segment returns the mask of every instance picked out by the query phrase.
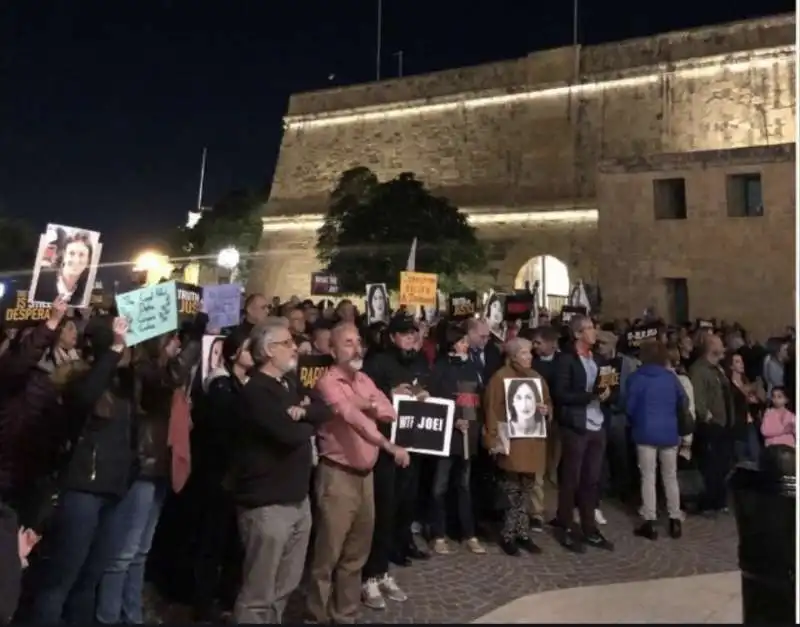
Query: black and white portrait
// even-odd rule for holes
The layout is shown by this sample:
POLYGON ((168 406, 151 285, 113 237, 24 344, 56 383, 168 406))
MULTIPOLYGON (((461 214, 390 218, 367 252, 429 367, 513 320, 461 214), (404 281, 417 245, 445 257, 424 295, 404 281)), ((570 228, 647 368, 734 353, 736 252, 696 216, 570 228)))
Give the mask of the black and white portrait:
POLYGON ((489 294, 485 304, 483 316, 489 326, 491 332, 497 337, 504 340, 506 333, 504 315, 504 304, 503 295, 497 293, 492 290, 489 294))
POLYGON ((534 378, 504 379, 507 420, 510 438, 547 438, 546 418, 537 408, 543 404, 543 395, 540 381, 534 378))
POLYGON ((51 303, 60 295, 68 305, 76 307, 89 307, 102 247, 99 240, 99 233, 67 226, 49 224, 40 239, 29 292, 29 299, 34 302, 51 303))
POLYGON ((389 315, 389 301, 387 289, 385 284, 366 284, 366 297, 367 321, 369 325, 375 322, 384 322, 388 321, 389 315))

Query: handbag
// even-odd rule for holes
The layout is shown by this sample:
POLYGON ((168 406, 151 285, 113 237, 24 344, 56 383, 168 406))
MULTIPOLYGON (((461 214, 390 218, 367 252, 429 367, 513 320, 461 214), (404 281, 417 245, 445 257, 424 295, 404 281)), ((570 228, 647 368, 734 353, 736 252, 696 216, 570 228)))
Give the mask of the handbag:
POLYGON ((688 399, 683 398, 677 402, 678 429, 679 437, 684 437, 693 434, 695 429, 694 420, 689 409, 688 399))

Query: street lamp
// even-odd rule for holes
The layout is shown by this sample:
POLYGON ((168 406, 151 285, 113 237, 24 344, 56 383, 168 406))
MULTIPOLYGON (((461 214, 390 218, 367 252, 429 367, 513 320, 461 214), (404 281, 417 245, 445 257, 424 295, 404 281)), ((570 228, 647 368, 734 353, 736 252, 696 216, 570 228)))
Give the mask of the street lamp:
POLYGON ((228 247, 223 249, 218 253, 217 260, 217 264, 224 269, 231 271, 235 269, 238 265, 240 260, 240 253, 235 247, 228 247))
POLYGON ((152 251, 144 251, 138 255, 134 260, 132 269, 137 278, 141 283, 149 285, 157 283, 164 278, 168 278, 171 275, 172 269, 168 256, 152 251))

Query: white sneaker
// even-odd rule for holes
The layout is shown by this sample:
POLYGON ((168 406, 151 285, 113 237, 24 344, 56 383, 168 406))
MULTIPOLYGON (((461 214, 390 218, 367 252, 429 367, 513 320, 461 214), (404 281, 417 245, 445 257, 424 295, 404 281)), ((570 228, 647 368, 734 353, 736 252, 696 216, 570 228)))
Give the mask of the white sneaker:
POLYGON ((595 510, 594 514, 595 518, 595 522, 599 525, 606 525, 607 521, 603 514, 603 513, 599 508, 595 510))
POLYGON ((364 605, 372 609, 378 610, 382 610, 386 608, 386 603, 381 592, 381 588, 379 583, 379 579, 375 578, 371 578, 362 584, 362 601, 364 605))
POLYGON ((379 581, 379 593, 382 592, 391 600, 397 602, 404 602, 409 598, 398 585, 392 576, 387 573, 379 581))

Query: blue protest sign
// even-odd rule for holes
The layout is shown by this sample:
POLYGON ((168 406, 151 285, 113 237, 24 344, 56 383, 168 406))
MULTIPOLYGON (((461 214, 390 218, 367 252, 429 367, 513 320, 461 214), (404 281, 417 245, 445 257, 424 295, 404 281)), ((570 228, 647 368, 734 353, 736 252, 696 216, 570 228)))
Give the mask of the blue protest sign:
POLYGON ((203 303, 209 319, 208 328, 219 329, 238 325, 240 321, 241 309, 241 284, 222 284, 220 285, 208 285, 203 287, 203 303))
POLYGON ((119 315, 126 318, 129 324, 129 330, 126 336, 126 342, 128 346, 133 346, 149 339, 176 330, 178 325, 177 302, 177 293, 175 281, 171 281, 141 288, 116 296, 116 303, 119 315))

